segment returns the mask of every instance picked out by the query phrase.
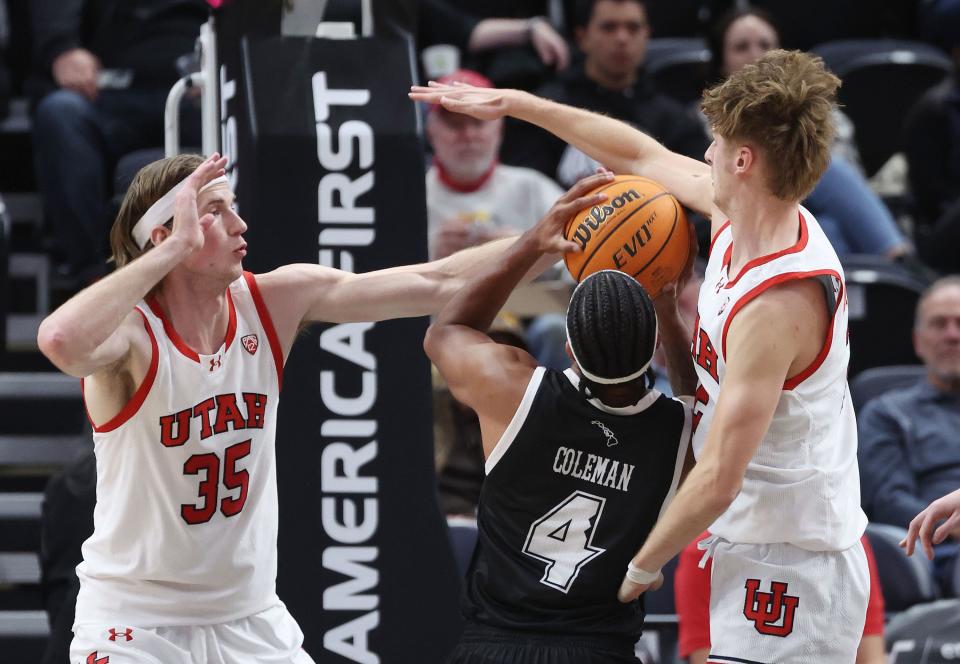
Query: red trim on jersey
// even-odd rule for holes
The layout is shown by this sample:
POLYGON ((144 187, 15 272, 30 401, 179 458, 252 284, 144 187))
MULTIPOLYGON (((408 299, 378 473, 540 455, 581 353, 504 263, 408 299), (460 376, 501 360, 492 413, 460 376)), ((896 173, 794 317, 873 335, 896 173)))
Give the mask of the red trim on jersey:
POLYGON ((727 219, 720 227, 716 232, 712 238, 711 241, 708 252, 708 257, 712 252, 714 247, 719 237, 726 228, 729 227, 731 222, 727 219))
POLYGON ((884 636, 884 628, 885 606, 879 574, 872 547, 867 536, 863 535, 861 540, 867 560, 871 585, 870 590, 865 624, 863 632, 864 636, 871 635, 884 636))
MULTIPOLYGON (((724 323, 722 332, 721 351, 724 362, 726 362, 726 342, 729 326, 736 313, 759 295, 773 287, 790 281, 810 278, 827 275, 834 276, 840 279, 840 275, 836 271, 826 269, 806 272, 793 272, 778 274, 762 282, 750 290, 738 299, 731 309, 724 323)), ((826 358, 832 343, 833 326, 838 309, 843 300, 843 285, 838 295, 837 302, 831 317, 826 338, 820 352, 806 369, 784 382, 783 390, 792 390, 816 371, 826 358)))
POLYGON ((232 294, 229 288, 228 288, 226 293, 228 302, 228 327, 225 335, 224 348, 224 352, 228 351, 235 337, 237 328, 237 317, 235 305, 233 301, 232 294))
MULTIPOLYGON (((783 256, 800 252, 805 248, 809 240, 809 236, 807 224, 801 212, 798 212, 799 220, 799 236, 797 242, 789 248, 770 254, 753 259, 744 265, 736 277, 729 281, 724 287, 728 289, 735 285, 748 271, 752 269, 772 261, 783 256)), ((732 242, 725 258, 725 267, 729 267, 729 256, 732 256, 732 242)))
POLYGON ((837 295, 835 306, 830 318, 827 334, 822 347, 820 351, 808 367, 796 375, 788 379, 784 385, 784 390, 793 390, 809 377, 821 366, 828 354, 832 344, 832 339, 835 320, 837 314, 845 296, 845 286, 840 278, 839 274, 833 271, 827 271, 827 274, 834 276, 841 282, 840 290, 837 295))
POLYGON ((267 336, 276 367, 278 382, 278 389, 282 389, 283 365, 282 349, 268 310, 256 283, 255 276, 251 273, 245 271, 243 274, 252 296, 259 318, 267 336))
MULTIPOLYGON (((84 406, 89 420, 95 433, 105 433, 115 430, 135 415, 148 395, 156 376, 159 362, 159 353, 157 341, 145 314, 137 307, 135 310, 143 317, 143 323, 151 342, 151 361, 144 379, 136 391, 119 413, 103 425, 98 427, 93 421, 86 406, 86 402, 84 394, 84 406)), ((84 382, 81 378, 81 390, 83 394, 84 382)))
MULTIPOLYGON (((199 364, 200 360, 199 354, 186 343, 171 324, 155 297, 151 297, 146 301, 153 313, 161 320, 165 333, 173 345, 181 354, 199 364)), ((228 307, 228 324, 224 341, 224 352, 228 350, 236 334, 237 322, 236 310, 229 287, 226 292, 228 307)))

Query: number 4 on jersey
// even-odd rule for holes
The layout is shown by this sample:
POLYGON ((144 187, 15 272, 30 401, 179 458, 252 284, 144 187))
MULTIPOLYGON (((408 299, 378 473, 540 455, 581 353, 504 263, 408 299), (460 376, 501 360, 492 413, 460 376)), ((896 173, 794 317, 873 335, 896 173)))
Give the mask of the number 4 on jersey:
POLYGON ((547 564, 541 583, 567 593, 584 565, 603 553, 605 549, 594 547, 592 543, 606 499, 581 491, 576 491, 531 525, 523 549, 524 553, 547 564))

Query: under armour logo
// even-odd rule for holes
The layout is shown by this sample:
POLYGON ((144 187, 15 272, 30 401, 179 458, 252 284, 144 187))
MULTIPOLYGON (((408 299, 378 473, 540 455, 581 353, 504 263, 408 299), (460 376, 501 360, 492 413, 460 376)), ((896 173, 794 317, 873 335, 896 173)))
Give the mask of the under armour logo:
POLYGON ((222 363, 221 360, 221 356, 217 354, 217 356, 209 360, 210 364, 209 372, 213 372, 216 369, 220 368, 222 363))
POLYGON ((93 651, 95 652, 90 653, 86 660, 86 664, 109 664, 109 656, 98 658, 98 651, 93 651))
POLYGON ((109 630, 109 641, 115 642, 118 637, 124 639, 128 642, 132 640, 133 636, 132 637, 133 631, 131 628, 127 628, 119 632, 114 627, 109 630))
POLYGON ((771 581, 771 593, 759 592, 760 579, 747 579, 745 586, 746 594, 743 613, 747 619, 753 621, 758 632, 762 634, 781 637, 785 637, 793 631, 794 615, 799 602, 799 597, 785 594, 788 588, 788 583, 771 581))
POLYGON ((599 421, 594 420, 590 422, 597 426, 606 437, 606 443, 609 448, 620 443, 612 430, 608 428, 605 424, 599 421))

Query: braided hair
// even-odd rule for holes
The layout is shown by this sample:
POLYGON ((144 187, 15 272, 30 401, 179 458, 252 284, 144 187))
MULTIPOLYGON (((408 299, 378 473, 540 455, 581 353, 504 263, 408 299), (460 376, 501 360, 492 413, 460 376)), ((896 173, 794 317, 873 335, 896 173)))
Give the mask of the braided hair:
POLYGON ((579 388, 585 396, 603 386, 624 384, 645 376, 648 388, 652 386, 654 376, 649 368, 657 343, 657 319, 652 300, 640 284, 631 276, 615 270, 602 270, 587 277, 576 288, 569 303, 566 320, 568 341, 582 375, 579 388))

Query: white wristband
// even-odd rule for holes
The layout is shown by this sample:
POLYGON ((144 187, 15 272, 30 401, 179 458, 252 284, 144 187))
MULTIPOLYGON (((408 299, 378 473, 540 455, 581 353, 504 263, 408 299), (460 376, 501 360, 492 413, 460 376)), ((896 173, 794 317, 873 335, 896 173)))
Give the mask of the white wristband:
POLYGON ((648 585, 654 582, 660 575, 660 569, 652 572, 643 569, 636 566, 631 562, 627 566, 626 578, 630 580, 631 582, 642 585, 648 585))

